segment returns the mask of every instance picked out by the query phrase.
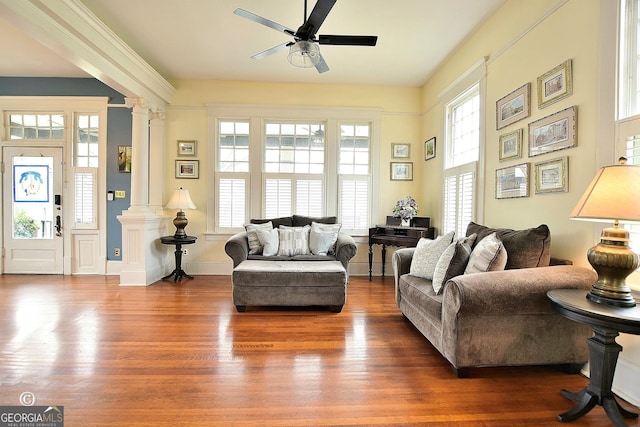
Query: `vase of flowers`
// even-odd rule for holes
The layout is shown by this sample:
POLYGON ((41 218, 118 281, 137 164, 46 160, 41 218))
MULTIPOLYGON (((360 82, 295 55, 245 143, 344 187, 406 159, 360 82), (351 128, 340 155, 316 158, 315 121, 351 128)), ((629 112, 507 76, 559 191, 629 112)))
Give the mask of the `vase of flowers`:
POLYGON ((392 211, 394 218, 401 218, 401 226, 409 226, 411 220, 418 212, 418 205, 415 199, 409 195, 404 198, 398 201, 392 211))

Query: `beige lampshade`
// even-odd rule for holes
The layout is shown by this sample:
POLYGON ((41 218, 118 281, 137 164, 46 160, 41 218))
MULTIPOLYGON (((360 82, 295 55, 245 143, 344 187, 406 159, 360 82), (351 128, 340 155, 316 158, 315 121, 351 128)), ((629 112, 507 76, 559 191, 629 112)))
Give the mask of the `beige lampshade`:
POLYGON ((166 206, 167 209, 181 209, 179 210, 188 209, 196 209, 195 205, 192 201, 188 190, 180 188, 175 190, 166 206))
POLYGON ((611 222, 617 220, 623 222, 640 222, 640 166, 620 164, 601 168, 570 215, 572 219, 578 219, 601 222, 611 222))

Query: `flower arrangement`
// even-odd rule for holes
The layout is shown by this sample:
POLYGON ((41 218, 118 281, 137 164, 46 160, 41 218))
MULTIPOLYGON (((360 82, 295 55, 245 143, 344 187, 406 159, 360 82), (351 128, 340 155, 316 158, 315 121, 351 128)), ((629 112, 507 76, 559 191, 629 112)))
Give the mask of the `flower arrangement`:
POLYGON ((394 218, 400 218, 404 221, 410 221, 418 212, 418 205, 415 199, 410 196, 406 196, 406 197, 398 201, 392 211, 394 218))

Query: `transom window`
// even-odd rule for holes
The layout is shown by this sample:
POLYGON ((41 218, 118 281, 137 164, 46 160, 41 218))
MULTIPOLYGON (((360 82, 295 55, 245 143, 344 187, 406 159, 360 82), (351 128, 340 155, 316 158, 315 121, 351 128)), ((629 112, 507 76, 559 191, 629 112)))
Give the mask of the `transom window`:
POLYGON ((64 137, 64 128, 65 126, 64 115, 60 114, 11 113, 8 115, 9 121, 9 134, 11 140, 62 140, 64 137))
POLYGON ((324 124, 267 123, 265 132, 266 138, 264 164, 264 172, 269 173, 304 173, 321 174, 324 170, 324 152, 325 148, 324 133, 324 124))

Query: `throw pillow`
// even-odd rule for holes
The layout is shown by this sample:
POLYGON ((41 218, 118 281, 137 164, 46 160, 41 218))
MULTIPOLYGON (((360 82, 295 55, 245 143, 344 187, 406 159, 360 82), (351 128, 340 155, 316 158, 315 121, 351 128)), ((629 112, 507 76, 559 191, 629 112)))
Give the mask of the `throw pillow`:
POLYGON ((457 240, 450 244, 440 257, 436 265, 433 276, 432 285, 435 293, 438 294, 442 291, 444 284, 450 279, 459 275, 463 274, 468 263, 471 252, 471 248, 477 236, 474 233, 473 235, 457 240))
POLYGON ((257 229, 256 233, 262 247, 262 255, 267 256, 273 256, 278 253, 279 245, 279 236, 278 229, 257 229))
POLYGON ((432 280, 434 271, 438 260, 442 254, 452 242, 454 236, 454 232, 450 232, 442 236, 441 236, 434 240, 423 238, 419 240, 417 245, 411 262, 409 274, 414 276, 432 280))
POLYGON ((303 227, 292 227, 280 226, 279 230, 279 242, 278 255, 284 256, 307 255, 309 254, 309 241, 310 226, 307 225, 303 227))
POLYGON ((501 240, 497 238, 495 231, 484 238, 476 245, 471 253, 468 264, 463 274, 481 273, 480 272, 504 270, 507 262, 507 253, 501 240))
POLYGON ((314 221, 311 225, 309 240, 309 248, 311 253, 315 255, 323 255, 325 256, 331 253, 335 252, 334 247, 342 224, 322 224, 314 221))
POLYGON ((255 224, 246 224, 245 229, 247 233, 247 236, 249 248, 249 254, 256 255, 262 253, 262 249, 263 245, 261 245, 256 233, 256 230, 261 229, 268 230, 273 229, 272 221, 269 221, 265 223, 255 224))

